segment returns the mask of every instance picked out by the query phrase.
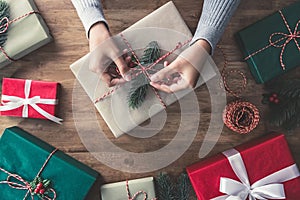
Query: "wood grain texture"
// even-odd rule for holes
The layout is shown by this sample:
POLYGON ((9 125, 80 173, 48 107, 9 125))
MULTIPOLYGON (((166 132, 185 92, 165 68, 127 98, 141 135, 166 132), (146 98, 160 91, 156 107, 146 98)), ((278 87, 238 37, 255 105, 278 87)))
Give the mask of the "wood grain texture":
MULTIPOLYGON (((10 77, 61 82, 62 88, 58 115, 64 119, 64 124, 60 126, 48 121, 41 120, 1 117, 0 134, 7 127, 16 125, 37 136, 98 171, 103 179, 96 184, 88 199, 99 199, 99 188, 100 182, 112 182, 149 176, 156 176, 161 170, 175 176, 184 171, 185 167, 200 160, 198 156, 199 148, 207 131, 211 112, 209 93, 205 86, 196 90, 201 113, 200 127, 194 141, 184 155, 167 167, 158 171, 144 174, 134 174, 126 173, 109 168, 100 162, 88 152, 77 133, 73 117, 72 103, 73 91, 78 85, 68 66, 88 52, 88 42, 82 25, 70 0, 35 0, 38 7, 50 29, 54 38, 53 42, 26 56, 20 60, 0 70, 0 77, 10 77)), ((247 75, 248 79, 247 89, 243 93, 244 97, 258 106, 262 114, 262 119, 258 127, 251 133, 247 135, 239 135, 224 127, 218 142, 208 155, 212 155, 273 131, 282 131, 268 125, 265 121, 267 109, 261 102, 261 95, 264 91, 263 85, 257 85, 252 78, 247 66, 242 60, 242 56, 233 37, 234 33, 256 21, 297 0, 266 0, 264 1, 242 1, 234 16, 227 27, 220 43, 228 57, 230 62, 230 68, 240 69, 247 75)), ((168 118, 164 127, 159 134, 151 138, 139 140, 130 136, 124 136, 118 139, 113 137, 101 116, 97 115, 97 119, 108 139, 121 148, 134 152, 145 152, 157 150, 170 142, 176 133, 180 119, 180 105, 176 103, 167 108, 168 118)), ((167 2, 167 0, 103 0, 104 11, 112 33, 115 34, 125 29, 146 15, 167 2)), ((195 31, 202 7, 203 0, 173 0, 191 30, 195 31)), ((300 138, 299 129, 285 135, 297 164, 300 165, 300 138)), ((223 59, 218 49, 213 57, 221 70, 223 59)), ((300 67, 287 74, 281 78, 293 77, 300 78, 300 67)), ((83 90, 77 88, 75 96, 85 95, 83 90)), ((235 77, 232 80, 234 84, 239 84, 239 79, 235 77)), ((83 119, 84 123, 95 119, 83 119)), ((227 98, 232 101, 232 96, 227 98)))

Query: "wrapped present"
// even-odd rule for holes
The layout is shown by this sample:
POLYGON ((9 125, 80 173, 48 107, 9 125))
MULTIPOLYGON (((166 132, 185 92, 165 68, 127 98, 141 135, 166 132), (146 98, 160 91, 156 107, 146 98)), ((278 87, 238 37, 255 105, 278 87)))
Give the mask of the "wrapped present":
MULTIPOLYGON (((52 40, 48 28, 37 9, 37 8, 33 0, 21 0, 23 1, 15 0, 5 0, 9 6, 10 16, 6 23, 7 27, 5 31, 1 30, 7 33, 7 39, 5 43, 1 48, 2 54, 0 51, 0 68, 26 55, 35 50, 48 43, 52 40)), ((4 19, 1 19, 1 25, 4 19)))
POLYGON ((11 116, 29 118, 33 118, 48 119, 57 123, 61 124, 62 119, 55 117, 56 104, 58 103, 57 97, 59 84, 60 83, 52 82, 36 81, 19 79, 9 78, 4 78, 2 85, 2 93, 0 111, 0 115, 5 116, 11 116))
MULTIPOLYGON (((175 6, 171 1, 156 10, 121 33, 121 46, 128 49, 139 49, 144 48, 152 41, 157 41, 161 49, 170 52, 174 50, 178 54, 184 50, 188 45, 187 41, 192 37, 192 35, 175 6), (181 41, 181 48, 176 48, 181 41), (183 46, 184 42, 187 45, 183 46)), ((128 103, 128 96, 131 86, 129 83, 114 91, 114 93, 104 100, 94 104, 116 138, 129 132, 140 124, 165 109, 165 107, 173 103, 187 94, 187 91, 181 91, 174 94, 167 94, 154 90, 154 88, 148 89, 146 99, 138 109, 130 109, 128 103)), ((101 80, 99 80, 99 76, 89 70, 90 60, 95 60, 93 52, 85 56, 71 65, 71 69, 90 98, 94 103, 97 98, 113 91, 101 80)), ((202 69, 200 78, 196 87, 198 87, 216 75, 214 70, 210 65, 202 69)), ((209 58, 207 63, 212 62, 209 58)), ((168 61, 168 58, 163 59, 168 61)))
POLYGON ((237 41, 241 49, 247 63, 257 83, 263 83, 268 81, 275 77, 280 75, 300 65, 300 32, 299 28, 300 22, 300 16, 299 12, 300 6, 300 1, 293 4, 249 26, 240 31, 236 35, 237 41))
POLYGON ((187 171, 194 189, 199 200, 216 199, 239 199, 243 200, 250 199, 286 199, 290 200, 298 199, 300 195, 300 180, 298 168, 294 162, 284 135, 274 133, 248 143, 239 146, 207 159, 203 161, 187 167, 187 171))
POLYGON ((0 199, 10 200, 21 199, 30 199, 34 200, 41 199, 62 199, 83 200, 98 177, 98 173, 92 169, 67 155, 32 135, 17 127, 12 127, 5 130, 0 140, 0 199))
POLYGON ((138 200, 156 200, 155 195, 154 177, 149 177, 148 178, 144 178, 126 181, 122 182, 107 184, 101 186, 101 194, 102 200, 123 200, 127 199, 138 200))

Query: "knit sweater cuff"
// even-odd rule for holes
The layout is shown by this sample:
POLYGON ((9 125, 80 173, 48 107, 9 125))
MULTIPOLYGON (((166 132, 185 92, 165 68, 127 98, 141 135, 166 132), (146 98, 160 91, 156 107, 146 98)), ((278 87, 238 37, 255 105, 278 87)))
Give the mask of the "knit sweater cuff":
POLYGON ((87 38, 89 37, 89 33, 90 29, 95 23, 100 22, 104 22, 108 28, 108 25, 103 13, 102 7, 99 1, 91 1, 91 3, 88 1, 84 1, 72 0, 72 2, 75 7, 79 17, 80 17, 81 20, 85 29, 87 38))
POLYGON ((205 0, 203 6, 202 14, 201 15, 196 32, 194 36, 191 44, 200 39, 204 39, 210 44, 212 49, 212 53, 213 53, 215 48, 221 37, 225 29, 225 28, 232 16, 238 6, 240 2, 240 0, 228 0, 224 1, 218 0, 205 0))

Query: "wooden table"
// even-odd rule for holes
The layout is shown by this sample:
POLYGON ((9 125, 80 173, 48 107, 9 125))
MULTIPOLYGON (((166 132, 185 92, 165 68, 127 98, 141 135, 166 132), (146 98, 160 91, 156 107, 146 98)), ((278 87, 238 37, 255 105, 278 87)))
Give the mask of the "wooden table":
MULTIPOLYGON (((98 171, 102 175, 104 182, 112 182, 149 176, 156 176, 161 170, 175 176, 184 171, 185 167, 200 160, 198 156, 199 148, 207 130, 210 117, 210 100, 207 88, 204 86, 196 90, 201 111, 200 127, 194 141, 185 154, 172 164, 158 171, 142 174, 127 173, 109 168, 97 160, 86 150, 79 137, 74 124, 72 109, 72 96, 75 79, 69 68, 70 64, 77 60, 88 52, 88 42, 82 25, 70 0, 53 1, 49 0, 35 0, 37 5, 52 33, 54 41, 16 62, 0 70, 1 77, 10 77, 61 82, 62 87, 59 116, 64 119, 63 125, 57 125, 49 121, 17 118, 1 117, 0 130, 1 134, 6 127, 16 125, 37 136, 98 171)), ((242 56, 233 37, 235 32, 252 23, 288 5, 296 0, 268 0, 264 1, 242 1, 226 30, 220 43, 229 58, 230 68, 242 70, 248 77, 248 86, 242 95, 258 106, 261 112, 261 121, 258 127, 251 133, 247 135, 239 135, 224 127, 218 142, 209 155, 212 155, 250 140, 256 138, 276 129, 266 123, 267 106, 261 104, 261 96, 264 91, 263 85, 256 84, 251 76, 247 66, 242 60, 242 56)), ((154 1, 146 0, 142 1, 136 0, 103 0, 104 11, 112 33, 118 33, 157 8, 164 4, 168 0, 158 0, 154 1)), ((170 106, 166 111, 173 116, 168 118, 164 129, 156 136, 147 140, 142 146, 138 139, 127 136, 115 139, 100 117, 98 117, 109 139, 116 145, 127 150, 135 152, 150 151, 161 148, 172 140, 177 130, 176 123, 180 121, 180 112, 178 108, 178 103, 170 106)), ((184 1, 176 0, 174 2, 191 30, 195 32, 203 1, 193 0, 184 1)), ((296 162, 300 166, 300 134, 299 129, 285 134, 296 162)), ((222 55, 217 51, 214 57, 218 66, 222 69, 222 55)), ((300 67, 283 77, 300 77, 300 67)), ((97 199, 99 184, 91 194, 91 199, 97 199)), ((233 83, 239 83, 239 78, 232 78, 233 83)), ((227 98, 232 101, 232 96, 227 98)))

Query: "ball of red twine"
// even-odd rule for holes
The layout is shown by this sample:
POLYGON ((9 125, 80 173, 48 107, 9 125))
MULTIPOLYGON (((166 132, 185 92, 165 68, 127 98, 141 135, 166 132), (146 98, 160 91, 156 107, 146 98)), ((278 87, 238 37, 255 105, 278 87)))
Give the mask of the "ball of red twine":
POLYGON ((234 101, 226 106, 223 113, 223 120, 225 125, 231 130, 241 134, 246 134, 252 131, 258 125, 260 118, 259 112, 256 106, 248 102, 244 101, 234 101))

